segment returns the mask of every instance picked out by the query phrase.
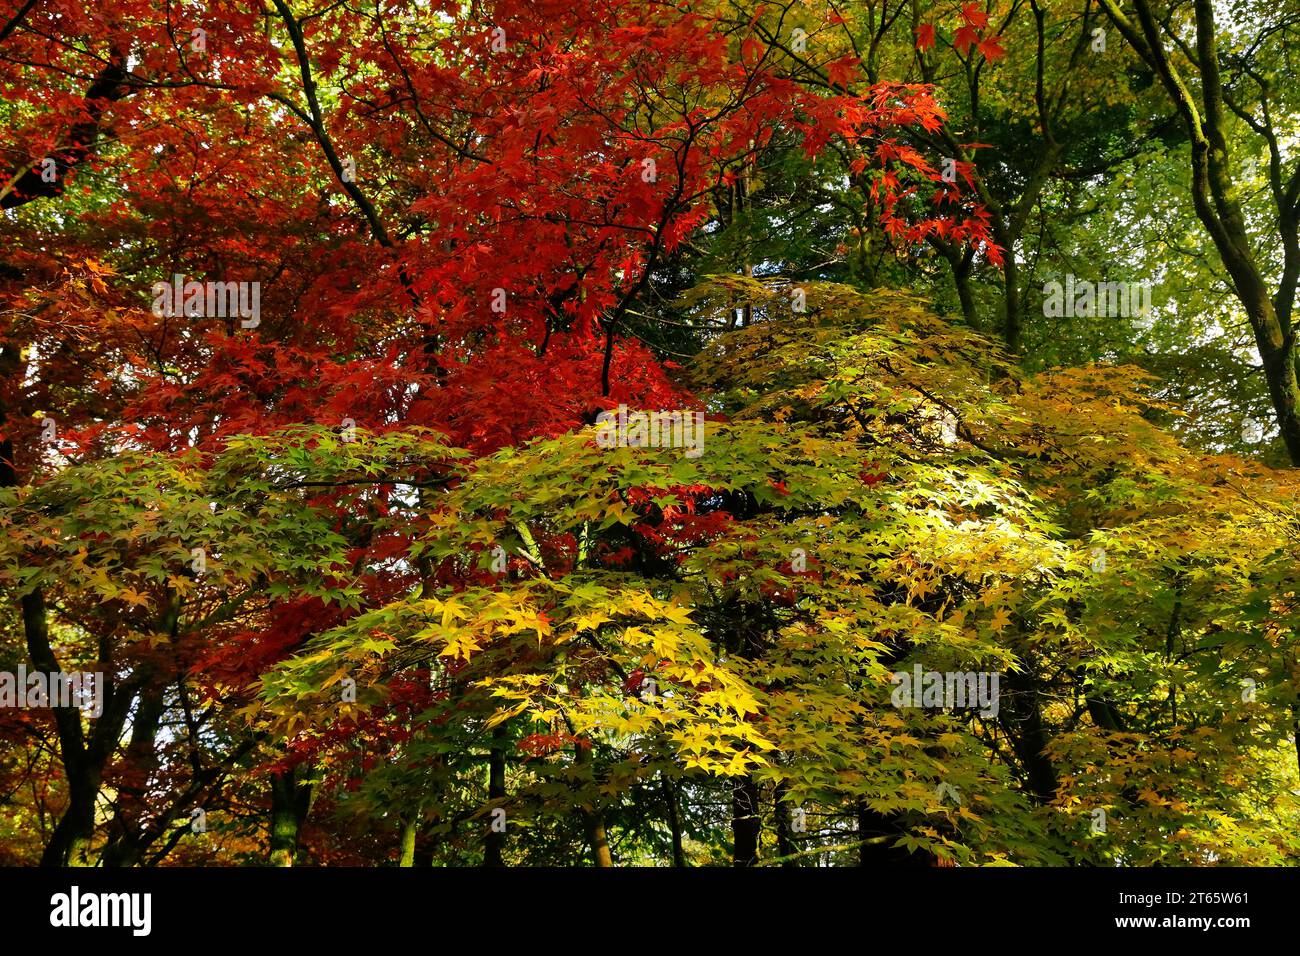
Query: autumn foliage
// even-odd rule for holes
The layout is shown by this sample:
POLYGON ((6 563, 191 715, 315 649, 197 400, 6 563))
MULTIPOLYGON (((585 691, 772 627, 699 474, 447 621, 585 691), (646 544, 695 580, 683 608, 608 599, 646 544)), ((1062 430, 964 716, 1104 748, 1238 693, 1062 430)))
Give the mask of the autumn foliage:
MULTIPOLYGON (((1126 363, 1033 364, 888 276, 951 252, 968 271, 1016 268, 970 137, 958 157, 935 82, 880 71, 876 51, 846 41, 867 14, 730 3, 524 0, 371 4, 0 1, 0 201, 5 209, 0 257, 0 671, 101 673, 101 708, 0 706, 0 863, 126 865, 292 863, 559 865, 759 863, 1018 864, 1275 863, 1295 859, 1296 487, 1292 471, 1185 439, 1153 376, 1126 363), (998 709, 892 705, 892 675, 914 668, 1001 675, 998 709), (699 416, 700 451, 602 441, 601 426, 620 408, 699 416), (257 288, 257 313, 157 305, 157 286, 177 278, 257 288), (853 223, 812 252, 792 253, 797 211, 848 209, 853 223), (812 262, 826 252, 833 261, 889 261, 870 279, 812 262)), ((900 57, 958 56, 966 71, 1002 69, 1006 4, 936 4, 897 22, 900 57)))

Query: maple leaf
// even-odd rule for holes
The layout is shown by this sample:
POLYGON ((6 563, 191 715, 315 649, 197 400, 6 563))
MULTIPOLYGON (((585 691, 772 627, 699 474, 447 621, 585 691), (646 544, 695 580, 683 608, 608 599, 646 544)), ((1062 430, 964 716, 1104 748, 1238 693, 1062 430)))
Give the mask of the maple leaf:
POLYGON ((123 600, 134 606, 137 605, 148 605, 148 598, 135 590, 134 588, 128 587, 123 589, 118 596, 123 600))
POLYGON ((952 44, 953 48, 959 53, 963 53, 980 40, 977 29, 968 25, 960 28, 955 32, 952 44))
POLYGON ((926 23, 918 26, 915 30, 915 35, 916 49, 924 51, 935 46, 935 28, 934 24, 926 23))
POLYGON ((826 70, 829 81, 833 85, 847 88, 848 84, 860 62, 859 58, 852 56, 847 56, 827 64, 826 70))
POLYGON ((1005 56, 1005 51, 1001 45, 1001 36, 996 36, 984 39, 978 45, 979 52, 991 63, 997 61, 1005 56))
POLYGON ((971 2, 962 6, 961 16, 966 25, 971 28, 978 29, 984 28, 988 22, 988 14, 981 9, 979 2, 971 2))

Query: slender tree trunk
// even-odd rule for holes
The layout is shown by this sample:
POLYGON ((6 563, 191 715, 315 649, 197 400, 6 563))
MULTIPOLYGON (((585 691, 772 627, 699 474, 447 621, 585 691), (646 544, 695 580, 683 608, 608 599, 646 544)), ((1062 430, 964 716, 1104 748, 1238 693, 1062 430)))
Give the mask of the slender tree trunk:
POLYGON ((295 864, 300 842, 302 825, 305 821, 310 804, 311 785, 297 782, 297 768, 271 775, 271 825, 270 862, 272 866, 291 867, 295 864))
POLYGON ((401 833, 399 856, 399 867, 407 868, 415 866, 416 841, 422 808, 417 806, 404 823, 401 833))
POLYGON ((672 842, 672 852, 673 866, 678 868, 687 867, 683 846, 683 835, 680 816, 680 804, 677 786, 665 775, 661 774, 661 786, 667 808, 667 820, 669 825, 672 842))
POLYGON ((971 328, 976 329, 980 328, 979 320, 970 281, 971 266, 969 259, 964 259, 954 267, 953 276, 960 306, 965 324, 971 328))
POLYGON ((761 820, 759 814, 759 789, 752 775, 747 774, 732 780, 732 792, 733 867, 748 867, 757 865, 759 858, 759 848, 761 828, 761 820))
MULTIPOLYGON (((54 709, 60 740, 60 754, 68 786, 68 804, 42 855, 42 866, 89 866, 93 863, 89 855, 94 833, 96 802, 101 784, 103 763, 84 746, 80 714, 61 707, 54 709)), ((49 643, 48 622, 43 593, 39 588, 21 598, 24 629, 30 657, 35 667, 48 673, 57 672, 59 668, 49 643)))
POLYGON ((125 761, 141 783, 120 790, 117 799, 118 809, 111 826, 112 834, 101 855, 101 863, 105 868, 138 866, 146 849, 145 834, 139 825, 139 813, 148 799, 149 776, 158 766, 156 742, 165 708, 164 688, 151 687, 140 695, 135 711, 131 719, 131 736, 125 752, 125 761))
POLYGON ((613 867, 613 863, 606 832, 603 815, 597 810, 593 810, 588 813, 588 833, 593 855, 593 864, 598 868, 608 868, 613 867))
POLYGON ((790 818, 791 809, 786 800, 787 789, 784 783, 780 783, 775 787, 774 806, 778 855, 783 858, 781 867, 794 867, 799 864, 792 858, 796 850, 792 835, 792 830, 790 818))
POLYGON ((1300 771, 1300 703, 1292 706, 1293 722, 1293 737, 1297 760, 1297 767, 1300 771))
POLYGON ((1260 350, 1271 402, 1274 408, 1280 431, 1292 465, 1300 467, 1300 384, 1297 379, 1295 348, 1290 336, 1285 337, 1281 344, 1276 345, 1264 334, 1257 331, 1256 340, 1260 350))
POLYGON ((1011 741, 1017 757, 1025 772, 1030 789, 1040 805, 1047 805, 1055 799, 1059 783, 1055 769, 1047 755, 1046 749, 1050 739, 1041 714, 1038 685, 1035 675, 1028 669, 1023 672, 1008 672, 1003 679, 1005 690, 1001 693, 1000 720, 1011 741))
MULTIPOLYGON (((89 852, 94 833, 95 807, 101 781, 102 768, 86 750, 80 714, 55 707, 54 715, 60 743, 60 757, 68 787, 68 803, 42 853, 41 866, 52 867, 91 865, 89 852)), ((29 656, 35 668, 47 672, 59 670, 49 639, 47 612, 42 588, 36 588, 20 599, 21 617, 29 656)), ((12 441, 7 437, 0 441, 0 487, 13 487, 19 484, 12 441)), ((11 343, 0 349, 0 370, 8 379, 19 371, 19 350, 11 343)), ((9 417, 6 409, 0 405, 0 427, 7 423, 9 417)))
POLYGON ((938 237, 930 237, 930 243, 944 258, 948 263, 964 321, 967 326, 979 330, 980 326, 970 281, 973 264, 973 252, 969 249, 963 250, 956 245, 938 237))
MULTIPOLYGON (((612 867, 613 863, 603 816, 599 808, 593 802, 592 807, 583 809, 585 829, 592 852, 592 864, 598 868, 612 867)), ((590 749, 575 741, 575 765, 589 765, 592 761, 590 749)))
POLYGON ((94 866, 94 860, 89 856, 94 833, 95 807, 100 785, 100 775, 89 767, 70 768, 65 759, 65 767, 68 771, 69 802, 42 854, 41 867, 94 866))
MULTIPOLYGON (((488 797, 489 801, 500 800, 506 796, 506 759, 504 731, 500 725, 494 732, 489 753, 489 770, 488 797)), ((505 832, 490 827, 486 836, 483 866, 488 867, 504 867, 505 832)))
POLYGON ((1019 266, 1016 260, 1015 243, 1011 237, 1005 235, 998 241, 1005 249, 1003 268, 1004 289, 1003 294, 1003 335, 1008 351, 1018 353, 1022 348, 1021 298, 1019 284, 1019 266))

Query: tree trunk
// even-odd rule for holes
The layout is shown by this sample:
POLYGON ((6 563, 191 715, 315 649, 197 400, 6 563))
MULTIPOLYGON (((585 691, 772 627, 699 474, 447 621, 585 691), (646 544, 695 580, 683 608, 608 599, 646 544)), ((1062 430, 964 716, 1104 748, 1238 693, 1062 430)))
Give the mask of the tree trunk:
POLYGON ((1004 677, 1005 691, 1001 694, 1000 721, 1024 770, 1030 790, 1039 804, 1047 805, 1055 799, 1059 783, 1055 769, 1046 753, 1049 736, 1041 714, 1037 681, 1031 670, 1021 672, 1009 671, 1004 677))
POLYGON ((91 866, 95 863, 90 857, 90 848, 94 833, 95 805, 99 790, 100 776, 89 768, 74 771, 64 763, 68 770, 69 802, 42 854, 41 867, 63 867, 91 866))
POLYGON ((1016 353, 1020 352, 1022 347, 1021 301, 1019 285, 1019 266, 1016 259, 1014 238, 1004 234, 998 241, 1004 247, 1003 278, 1004 282, 1003 299, 1003 337, 1009 352, 1016 353))
POLYGON ((420 817, 420 807, 416 809, 404 823, 401 833, 399 857, 399 867, 408 868, 414 866, 417 833, 420 817))
MULTIPOLYGON (((613 863, 606 832, 603 815, 593 801, 592 807, 583 809, 585 827, 592 854, 593 866, 600 868, 612 867, 613 863)), ((580 742, 575 742, 575 765, 589 765, 592 760, 590 750, 580 742)))
POLYGON ((687 867, 683 846, 683 835, 680 816, 680 806, 677 787, 667 776, 661 774, 661 786, 667 808, 667 816, 672 842, 672 852, 673 866, 678 868, 687 867))
POLYGON ((305 821, 310 804, 311 785, 297 783, 297 769, 271 775, 271 823, 270 862, 272 866, 289 867, 295 865, 299 847, 302 826, 305 821))
MULTIPOLYGON (((500 725, 494 732, 489 754, 489 767, 488 800, 493 801, 506 797, 506 777, 505 742, 502 729, 500 725)), ((486 839, 483 866, 488 867, 504 867, 505 832, 489 827, 486 839)))
POLYGON ((598 810, 594 809, 588 813, 588 833, 593 855, 593 864, 598 868, 608 868, 613 866, 612 858, 608 842, 603 816, 598 810))
POLYGON ((862 799, 856 802, 857 829, 860 842, 858 863, 859 867, 881 866, 910 868, 935 866, 937 861, 933 855, 922 851, 913 851, 894 845, 894 839, 903 832, 895 819, 870 808, 866 800, 862 799))
POLYGON ((117 810, 111 825, 111 836, 101 855, 101 862, 104 867, 128 867, 138 865, 146 849, 145 834, 138 824, 141 810, 146 809, 149 798, 149 775, 158 768, 156 741, 165 708, 164 688, 152 687, 142 692, 131 720, 131 736, 124 755, 126 764, 140 780, 139 784, 120 788, 117 800, 117 810))
POLYGON ((794 867, 798 865, 793 856, 796 850, 792 835, 792 830, 790 818, 791 809, 788 805, 786 798, 787 791, 785 783, 776 785, 774 799, 774 808, 778 854, 782 859, 781 867, 794 867))
POLYGON ((956 245, 936 236, 931 236, 928 241, 948 262, 965 324, 971 328, 979 330, 980 326, 970 281, 973 264, 973 251, 968 248, 964 251, 956 245))
POLYGON ((1276 300, 1270 298, 1267 280, 1251 243, 1237 189, 1231 177, 1217 37, 1216 6, 1209 0, 1194 0, 1196 58, 1191 67, 1199 73, 1199 105, 1194 98, 1194 86, 1183 79, 1179 65, 1170 59, 1164 45, 1162 25, 1146 0, 1133 0, 1137 23, 1127 17, 1114 0, 1101 0, 1102 8, 1130 44, 1156 73, 1182 119, 1190 140, 1191 192, 1195 212, 1212 240, 1249 319, 1260 356, 1279 431, 1293 466, 1300 466, 1300 384, 1296 375, 1295 332, 1291 325, 1296 276, 1300 273, 1300 254, 1293 194, 1285 191, 1274 177, 1275 203, 1285 262, 1276 300))
MULTIPOLYGON (((41 866, 92 866, 89 852, 94 833, 95 807, 102 777, 103 761, 88 751, 84 744, 80 714, 73 708, 53 708, 60 741, 60 753, 68 786, 68 804, 43 852, 41 866)), ((37 669, 49 673, 57 672, 59 668, 49 642, 47 613, 42 590, 38 588, 22 597, 21 605, 24 629, 30 658, 37 669)), ((101 719, 108 717, 107 710, 101 719)))
POLYGON ((752 775, 747 774, 732 780, 733 867, 748 867, 757 865, 759 858, 759 847, 761 827, 759 812, 759 789, 752 775))

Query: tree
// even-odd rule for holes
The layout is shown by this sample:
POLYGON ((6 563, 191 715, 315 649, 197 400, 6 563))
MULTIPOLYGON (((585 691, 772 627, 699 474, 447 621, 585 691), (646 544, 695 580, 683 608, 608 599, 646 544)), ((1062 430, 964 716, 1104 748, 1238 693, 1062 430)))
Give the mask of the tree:
POLYGON ((1252 328, 1278 426, 1293 466, 1300 463, 1300 387, 1297 383, 1292 315, 1300 272, 1300 164, 1287 161, 1277 125, 1294 108, 1288 96, 1279 96, 1278 77, 1286 75, 1286 55, 1279 46, 1296 31, 1296 11, 1243 3, 1238 10, 1263 26, 1250 34, 1221 27, 1215 5, 1209 0, 1195 0, 1188 15, 1183 4, 1159 11, 1146 0, 1136 0, 1130 5, 1101 0, 1109 19, 1154 72, 1183 125, 1188 141, 1191 193, 1196 213, 1213 243, 1252 328), (1268 204, 1263 236, 1254 236, 1247 221, 1240 169, 1235 163, 1232 144, 1243 137, 1242 152, 1253 156, 1261 143, 1267 164, 1268 204), (1232 126, 1233 117, 1250 131, 1239 134, 1232 126), (1280 248, 1280 261, 1263 251, 1280 248))
POLYGON ((1295 858, 1294 478, 1263 463, 1271 436, 1241 437, 1263 394, 1178 199, 1150 187, 1173 179, 1181 137, 1136 53, 1116 43, 1105 63, 1082 49, 1097 10, 1021 3, 790 5, 492 2, 179 6, 154 0, 88 5, 10 0, 0 13, 1 202, 0 326, 0 837, 6 861, 58 865, 843 865, 1271 863, 1295 858), (1170 299, 1154 317, 1105 324, 1064 314, 1016 324, 1038 306, 1035 285, 1084 263, 1117 275, 1167 274, 1170 299), (101 673, 102 710, 8 704, 18 671, 101 673))

